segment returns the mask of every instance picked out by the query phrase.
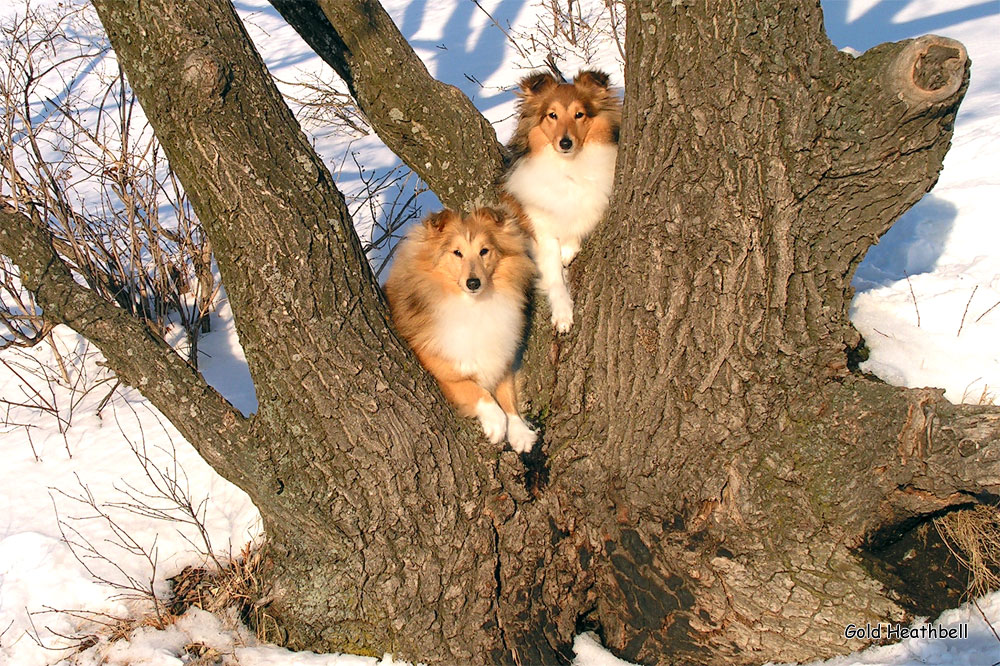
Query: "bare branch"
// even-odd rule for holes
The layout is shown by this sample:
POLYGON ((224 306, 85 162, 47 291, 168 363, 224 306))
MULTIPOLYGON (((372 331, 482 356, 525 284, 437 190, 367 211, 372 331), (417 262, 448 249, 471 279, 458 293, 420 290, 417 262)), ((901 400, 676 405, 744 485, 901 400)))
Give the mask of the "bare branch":
POLYGON ((119 378, 137 389, 164 413, 211 464, 248 487, 255 485, 246 474, 230 463, 228 454, 231 449, 248 446, 246 419, 201 377, 197 370, 180 358, 172 349, 141 322, 76 282, 69 270, 53 249, 49 233, 36 221, 5 204, 0 204, 0 252, 17 260, 24 285, 32 292, 45 313, 51 320, 66 324, 89 339, 100 348, 119 378))
MULTIPOLYGON (((415 366, 411 354, 391 330, 384 301, 343 199, 329 171, 301 130, 247 37, 231 3, 223 0, 138 2, 121 0, 98 0, 94 3, 136 95, 211 240, 260 403, 255 429, 289 429, 299 418, 300 410, 288 410, 289 395, 303 403, 302 419, 311 413, 330 418, 330 430, 322 435, 325 447, 351 449, 367 445, 386 451, 393 436, 381 429, 391 429, 398 413, 411 411, 414 405, 378 389, 374 377, 404 376, 415 366), (375 404, 378 411, 362 442, 346 437, 344 424, 358 417, 357 404, 375 404), (149 75, 150 62, 156 62, 155 76, 149 75)), ((238 453, 247 467, 266 466, 273 472, 283 454, 270 458, 238 453)), ((255 431, 256 441, 266 448, 280 438, 255 431)), ((420 390, 433 390, 433 381, 420 373, 420 390)))
POLYGON ((231 5, 226 2, 160 2, 152 4, 104 0, 94 3, 128 78, 213 244, 227 294, 237 315, 236 323, 252 374, 257 382, 275 366, 274 354, 294 355, 295 340, 322 335, 302 327, 328 324, 361 299, 367 309, 383 307, 342 196, 323 162, 302 133, 244 33, 231 5), (157 59, 157 76, 150 78, 142 68, 149 58, 157 59), (215 26, 207 45, 203 26, 215 26), (316 303, 338 304, 316 312, 316 303), (302 257, 313 259, 307 270, 302 257))
POLYGON ((325 0, 270 0, 272 4, 303 38, 345 81, 368 121, 388 147, 428 184, 443 203, 457 209, 495 199, 495 186, 502 173, 503 151, 490 124, 457 88, 439 82, 432 77, 378 1, 344 2, 325 0))
MULTIPOLYGON (((219 285, 211 269, 211 247, 189 206, 117 64, 102 59, 109 49, 90 6, 59 14, 29 7, 23 19, 7 19, 0 26, 5 42, 0 89, 0 197, 16 209, 25 210, 29 204, 42 211, 55 247, 77 277, 103 298, 142 318, 164 338, 177 319, 186 334, 190 361, 196 363, 198 334, 205 330, 219 285), (102 88, 93 94, 75 83, 85 76, 102 80, 102 88)), ((0 266, 3 293, 0 321, 7 329, 3 342, 24 345, 40 338, 30 332, 46 325, 16 279, 16 272, 4 261, 0 266)))

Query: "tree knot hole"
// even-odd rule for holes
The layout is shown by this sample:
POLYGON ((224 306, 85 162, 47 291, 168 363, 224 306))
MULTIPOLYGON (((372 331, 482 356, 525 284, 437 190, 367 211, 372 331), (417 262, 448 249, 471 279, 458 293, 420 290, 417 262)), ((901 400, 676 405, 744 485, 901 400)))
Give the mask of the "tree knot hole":
POLYGON ((943 88, 954 78, 959 70, 958 66, 962 61, 962 55, 958 49, 937 44, 933 44, 917 58, 913 68, 913 78, 916 85, 924 90, 933 91, 943 88))
POLYGON ((856 344, 852 345, 848 344, 845 348, 847 368, 848 372, 853 373, 861 372, 860 365, 869 359, 870 352, 863 337, 859 336, 856 344))
POLYGON ((607 639, 603 627, 600 622, 596 603, 578 613, 575 622, 574 630, 576 635, 591 632, 597 636, 603 645, 607 645, 607 639))

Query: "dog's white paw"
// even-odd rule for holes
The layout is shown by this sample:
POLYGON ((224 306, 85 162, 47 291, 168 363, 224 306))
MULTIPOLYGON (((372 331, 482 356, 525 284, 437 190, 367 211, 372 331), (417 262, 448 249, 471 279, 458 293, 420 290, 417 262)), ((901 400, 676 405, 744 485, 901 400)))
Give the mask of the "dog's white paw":
POLYGON ((507 439, 514 451, 518 453, 526 453, 531 450, 536 440, 536 433, 517 415, 508 415, 507 426, 507 439))
POLYGON ((481 400, 477 403, 476 410, 476 414, 482 426, 485 435, 491 443, 497 444, 503 441, 507 426, 507 416, 497 403, 492 401, 481 400))
POLYGON ((562 265, 567 268, 580 251, 581 247, 578 243, 562 244, 560 248, 562 265))
POLYGON ((550 293, 551 321, 553 325, 559 333, 566 333, 571 329, 573 322, 573 301, 568 292, 564 291, 555 291, 550 293))

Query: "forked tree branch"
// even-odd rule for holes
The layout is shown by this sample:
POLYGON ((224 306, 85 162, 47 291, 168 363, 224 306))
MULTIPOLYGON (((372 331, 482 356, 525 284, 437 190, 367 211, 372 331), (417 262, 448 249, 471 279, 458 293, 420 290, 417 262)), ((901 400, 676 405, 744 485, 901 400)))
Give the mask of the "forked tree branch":
MULTIPOLYGON (((403 455, 414 440, 464 459, 472 440, 444 401, 434 383, 389 326, 388 312, 343 200, 330 173, 294 119, 228 0, 95 0, 95 6, 136 95, 211 240, 259 401, 252 434, 264 453, 241 457, 244 468, 266 467, 280 481, 271 488, 279 493, 286 484, 307 484, 311 480, 293 468, 305 450, 339 451, 350 455, 324 459, 349 466, 367 452, 381 460, 391 459, 395 470, 420 463, 403 455), (406 383, 411 390, 386 391, 384 386, 406 383), (296 446, 287 450, 289 431, 297 434, 296 446), (400 424, 422 423, 420 429, 400 424)), ((464 484, 479 484, 480 468, 453 464, 449 470, 464 484)), ((363 479, 376 485, 385 482, 373 473, 363 479)), ((310 482, 325 483, 333 476, 320 474, 310 482)), ((351 516, 364 523, 368 515, 351 516)), ((368 488, 357 480, 355 489, 368 488)))
POLYGON ((101 350, 112 369, 121 380, 138 390, 170 420, 212 466, 246 487, 253 488, 260 480, 251 481, 246 472, 231 464, 236 451, 245 449, 249 444, 248 433, 249 421, 201 377, 199 373, 141 321, 75 281, 67 266, 54 250, 50 234, 40 222, 6 204, 0 204, 0 252, 12 258, 19 267, 22 283, 32 293, 49 321, 63 323, 89 339, 101 350))
POLYGON ((303 38, 344 80, 371 125, 386 145, 425 181, 445 205, 458 209, 496 199, 495 187, 502 173, 503 151, 490 124, 461 91, 434 79, 377 0, 346 2, 339 0, 270 0, 272 4, 303 38))

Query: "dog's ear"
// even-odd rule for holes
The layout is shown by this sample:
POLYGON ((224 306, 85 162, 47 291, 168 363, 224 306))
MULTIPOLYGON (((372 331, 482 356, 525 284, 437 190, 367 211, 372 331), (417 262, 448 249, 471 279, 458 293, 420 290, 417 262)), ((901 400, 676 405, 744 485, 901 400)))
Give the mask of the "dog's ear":
POLYGON ((549 72, 536 72, 521 79, 519 83, 520 91, 519 95, 525 98, 540 94, 559 83, 549 72))
POLYGON ((584 88, 606 91, 609 89, 610 82, 610 78, 608 74, 599 70, 581 70, 574 79, 574 85, 584 88))
POLYGON ((474 214, 484 219, 487 223, 491 223, 498 226, 502 226, 505 221, 505 216, 501 210, 489 207, 482 207, 475 210, 474 214))
POLYGON ((506 201, 502 201, 493 207, 480 209, 481 213, 493 222, 499 229, 523 231, 522 226, 522 222, 517 208, 511 205, 506 201))
POLYGON ((456 213, 450 209, 446 209, 429 215, 423 219, 422 224, 430 230, 439 232, 443 230, 448 223, 456 217, 456 213))

